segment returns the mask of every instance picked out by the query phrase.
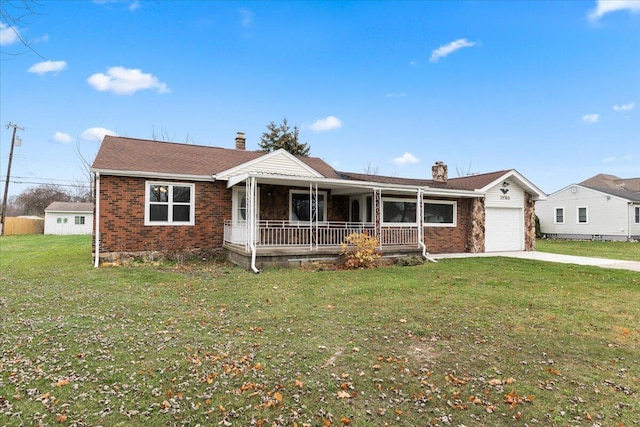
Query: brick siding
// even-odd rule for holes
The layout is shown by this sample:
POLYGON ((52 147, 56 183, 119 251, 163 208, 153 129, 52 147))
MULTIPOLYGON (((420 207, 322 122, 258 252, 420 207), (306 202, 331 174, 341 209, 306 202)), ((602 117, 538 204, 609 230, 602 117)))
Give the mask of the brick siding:
POLYGON ((457 220, 456 227, 440 227, 424 226, 424 241, 428 251, 433 254, 446 253, 460 253, 469 252, 469 244, 468 239, 470 234, 469 231, 471 220, 471 207, 472 199, 456 199, 457 203, 457 220))
POLYGON ((170 251, 187 249, 216 250, 223 246, 224 219, 231 219, 231 190, 227 190, 225 182, 195 182, 195 225, 173 226, 144 226, 145 192, 146 178, 122 177, 103 175, 100 178, 100 252, 116 252, 170 251))

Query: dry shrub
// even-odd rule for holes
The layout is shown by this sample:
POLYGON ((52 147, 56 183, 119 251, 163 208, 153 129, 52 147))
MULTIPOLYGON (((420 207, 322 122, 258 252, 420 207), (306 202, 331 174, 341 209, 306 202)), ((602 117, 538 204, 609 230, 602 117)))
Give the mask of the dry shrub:
POLYGON ((344 260, 344 265, 346 269, 367 268, 374 268, 376 265, 376 261, 382 256, 378 250, 379 242, 377 238, 366 233, 353 233, 345 237, 344 241, 341 245, 341 256, 344 260))

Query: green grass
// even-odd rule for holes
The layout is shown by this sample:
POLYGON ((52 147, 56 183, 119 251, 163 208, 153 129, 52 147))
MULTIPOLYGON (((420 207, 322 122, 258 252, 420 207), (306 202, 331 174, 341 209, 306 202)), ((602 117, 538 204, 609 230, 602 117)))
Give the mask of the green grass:
POLYGON ((587 241, 565 240, 555 240, 543 239, 536 242, 536 251, 571 255, 634 261, 640 262, 640 242, 604 241, 587 241))
POLYGON ((452 425, 485 426, 538 425, 633 426, 640 420, 640 275, 633 272, 503 258, 451 259, 419 266, 350 271, 267 270, 257 275, 226 264, 211 263, 143 265, 92 269, 89 237, 7 236, 0 239, 0 425, 193 426, 197 425, 400 426, 452 425))

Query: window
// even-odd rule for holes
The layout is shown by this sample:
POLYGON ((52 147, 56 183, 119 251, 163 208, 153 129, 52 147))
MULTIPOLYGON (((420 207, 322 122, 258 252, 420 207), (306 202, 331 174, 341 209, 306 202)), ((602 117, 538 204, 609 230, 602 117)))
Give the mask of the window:
POLYGON ((424 221, 425 225, 434 226, 456 226, 457 206, 457 202, 451 201, 428 201, 424 203, 424 221))
POLYGON ((75 216, 75 225, 84 225, 85 223, 85 216, 75 216))
POLYGON ((58 217, 56 221, 59 225, 60 224, 62 223, 62 218, 58 217))
POLYGON ((415 224, 417 221, 417 202, 413 201, 408 201, 404 199, 387 199, 382 201, 383 209, 382 218, 383 223, 411 223, 415 224))
POLYGON ((555 221, 553 221, 557 224, 564 224, 564 208, 556 208, 555 211, 555 221))
POLYGON ((640 206, 636 207, 635 208, 635 222, 636 224, 640 224, 640 206))
MULTIPOLYGON (((315 202, 315 198, 311 197, 311 193, 307 191, 290 190, 290 221, 302 221, 306 222, 311 221, 311 209, 315 202)), ((316 210, 317 214, 316 221, 324 221, 327 215, 326 196, 326 192, 322 191, 318 191, 317 204, 316 210)))
POLYGON ((194 184, 173 184, 165 183, 147 182, 146 189, 145 225, 194 225, 194 184))
POLYGON ((587 208, 585 207, 578 207, 577 209, 578 219, 578 223, 581 224, 586 224, 587 222, 587 208))

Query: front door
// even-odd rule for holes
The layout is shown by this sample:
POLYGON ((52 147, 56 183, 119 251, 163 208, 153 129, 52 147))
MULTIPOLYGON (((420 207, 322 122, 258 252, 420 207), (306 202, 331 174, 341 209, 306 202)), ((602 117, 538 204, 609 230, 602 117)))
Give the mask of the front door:
MULTIPOLYGON (((232 228, 231 239, 232 243, 243 244, 247 243, 248 234, 247 225, 247 196, 245 187, 233 187, 232 210, 232 228)), ((259 219, 256 218, 256 225, 259 219)), ((259 212, 258 208, 255 212, 259 212)))

